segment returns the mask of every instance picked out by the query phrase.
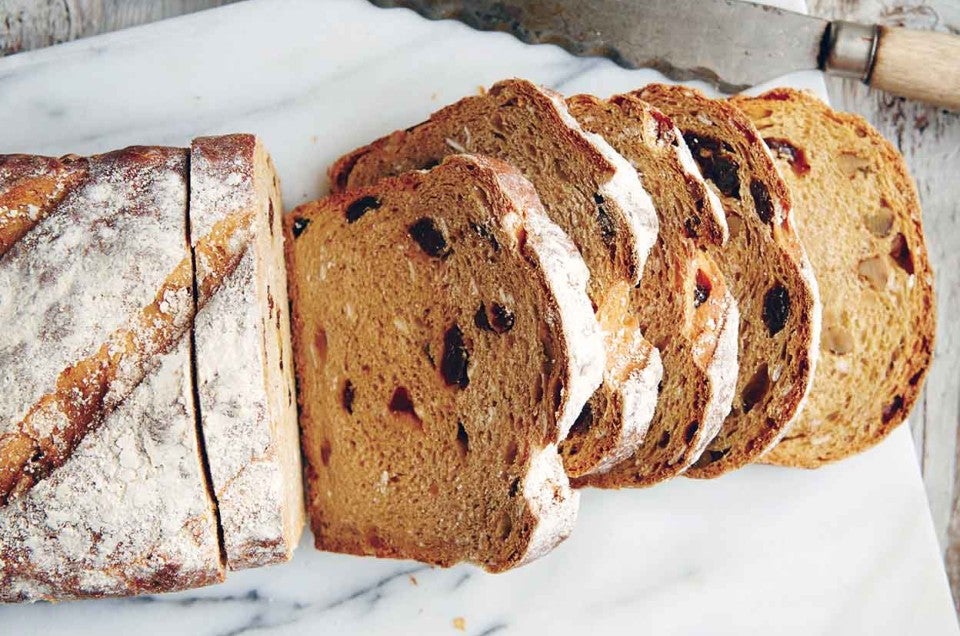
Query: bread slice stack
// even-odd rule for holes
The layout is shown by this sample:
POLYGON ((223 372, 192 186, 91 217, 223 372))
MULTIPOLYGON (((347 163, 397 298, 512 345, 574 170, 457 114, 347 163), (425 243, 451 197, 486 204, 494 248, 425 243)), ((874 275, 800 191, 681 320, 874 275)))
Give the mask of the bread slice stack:
POLYGON ((0 234, 7 249, 0 259, 0 294, 14 300, 0 308, 5 328, 0 336, 0 414, 0 596, 4 601, 112 596, 183 589, 222 580, 226 570, 288 559, 300 533, 302 513, 289 343, 284 373, 276 342, 289 341, 278 210, 282 209, 268 157, 253 136, 241 135, 196 140, 192 149, 136 147, 87 158, 6 157, 0 163, 0 234), (232 350, 227 336, 240 332, 244 349, 232 350), (230 408, 229 427, 215 416, 230 408), (235 377, 247 380, 237 394, 235 377))
MULTIPOLYGON (((296 209, 287 223, 297 369, 310 514, 318 548, 446 564, 465 559, 496 571, 523 563, 532 549, 516 537, 538 535, 516 506, 530 505, 523 471, 534 472, 554 442, 572 486, 643 487, 680 475, 711 479, 756 461, 811 467, 852 454, 878 441, 907 415, 929 363, 933 332, 933 299, 916 198, 898 156, 859 120, 847 120, 804 94, 781 90, 755 99, 715 100, 689 88, 655 85, 605 100, 580 94, 567 100, 523 80, 507 80, 434 113, 428 120, 344 154, 329 170, 334 196, 296 209), (605 366, 602 383, 569 427, 553 427, 531 454, 517 453, 517 437, 539 428, 545 412, 561 422, 572 406, 569 380, 555 386, 553 401, 543 375, 565 357, 545 344, 550 328, 542 326, 539 346, 523 331, 514 308, 522 293, 512 271, 482 260, 463 266, 478 237, 488 237, 487 257, 512 256, 498 230, 504 217, 495 204, 512 199, 471 177, 446 176, 473 163, 516 183, 525 178, 527 209, 540 209, 578 247, 591 277, 586 287, 603 339, 605 366), (853 291, 864 295, 865 317, 854 319, 849 308, 834 308, 853 291), (488 359, 489 334, 511 337, 510 350, 488 359), (844 217, 826 211, 827 191, 843 205, 844 217), (822 351, 835 357, 821 377, 816 368, 822 351), (462 472, 479 458, 487 471, 462 472), (853 264, 838 270, 836 251, 853 264), (462 326, 474 305, 473 325, 462 326), (504 479, 514 484, 503 498, 504 479), (491 386, 490 367, 500 372, 491 386)), ((567 518, 575 508, 564 477, 549 469, 567 518)), ((538 289, 537 276, 528 276, 527 292, 538 289)))

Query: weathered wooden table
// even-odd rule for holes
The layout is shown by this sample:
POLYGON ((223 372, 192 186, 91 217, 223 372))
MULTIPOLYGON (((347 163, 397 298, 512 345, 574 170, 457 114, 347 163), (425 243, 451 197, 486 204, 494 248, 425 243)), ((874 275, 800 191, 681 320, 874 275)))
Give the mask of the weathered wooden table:
MULTIPOLYGON (((861 114, 897 145, 907 160, 920 192, 931 254, 937 277, 939 323, 935 362, 922 399, 912 415, 910 423, 938 537, 944 549, 947 570, 958 608, 960 597, 960 519, 958 465, 960 426, 960 322, 952 314, 960 309, 960 114, 942 111, 869 90, 857 82, 827 78, 834 106, 861 114)), ((228 3, 235 0, 0 0, 0 55, 6 55, 228 3)), ((960 0, 807 0, 812 13, 822 16, 960 33, 960 0)))

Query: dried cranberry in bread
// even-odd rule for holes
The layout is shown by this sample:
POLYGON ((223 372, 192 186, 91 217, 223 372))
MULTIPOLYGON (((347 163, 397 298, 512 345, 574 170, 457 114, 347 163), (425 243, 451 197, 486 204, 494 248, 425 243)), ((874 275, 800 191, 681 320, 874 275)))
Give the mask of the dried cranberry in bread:
POLYGON ((115 411, 105 417, 103 424, 84 438, 62 466, 28 492, 0 508, 0 602, 77 599, 165 592, 211 584, 223 580, 215 512, 207 490, 198 449, 190 374, 189 343, 185 338, 174 350, 160 358, 158 364, 115 411))
MULTIPOLYGON (((660 351, 664 368, 656 410, 645 440, 629 459, 583 476, 573 484, 612 487, 649 485, 679 474, 692 464, 719 430, 731 407, 737 375, 737 334, 739 319, 736 305, 717 266, 697 245, 721 247, 728 231, 721 204, 705 184, 678 130, 664 114, 632 95, 622 95, 603 101, 586 94, 568 99, 569 110, 586 130, 602 136, 636 168, 658 211, 660 231, 639 286, 632 292, 630 310, 637 313, 642 331, 660 351)), ((579 455, 589 451, 608 434, 590 426, 576 427, 561 447, 568 475, 584 475, 578 468, 579 455)))
POLYGON ((209 299, 197 313, 194 329, 196 377, 205 446, 219 512, 227 564, 232 570, 288 560, 299 540, 304 523, 299 437, 294 396, 293 367, 281 217, 284 210, 272 161, 256 136, 239 134, 195 139, 191 146, 190 228, 196 248, 198 284, 209 299))
POLYGON ((727 101, 710 100, 697 90, 678 86, 652 85, 634 93, 666 113, 680 130, 704 176, 720 197, 727 215, 730 237, 726 247, 707 250, 719 265, 740 308, 739 375, 733 409, 717 435, 687 475, 701 478, 714 477, 753 461, 776 444, 796 418, 811 385, 819 340, 820 308, 814 276, 793 224, 791 196, 770 154, 749 119, 727 101))
POLYGON ((81 440, 130 394, 161 354, 165 352, 186 332, 193 314, 191 258, 185 246, 187 203, 187 153, 183 149, 135 147, 87 158, 87 176, 0 259, 0 297, 16 300, 0 304, 0 426, 0 504, 23 492, 67 460, 81 440))
POLYGON ((87 167, 86 159, 69 155, 60 159, 50 157, 22 155, 0 155, 0 258, 38 222, 44 217, 74 188, 85 178, 87 167))
POLYGON ((933 277, 924 238, 918 194, 898 151, 861 117, 834 111, 812 95, 790 89, 776 89, 756 98, 737 97, 733 102, 751 118, 773 153, 797 203, 798 227, 816 274, 824 309, 824 326, 820 344, 820 357, 811 394, 799 418, 783 440, 763 458, 763 462, 813 468, 874 446, 905 419, 919 396, 932 357, 936 323, 933 277))
POLYGON ((588 271, 571 240, 546 217, 533 188, 516 170, 497 160, 457 155, 427 172, 412 172, 298 207, 285 218, 299 402, 308 487, 308 506, 318 549, 412 559, 443 565, 467 560, 497 572, 539 557, 567 536, 577 515, 578 495, 570 489, 556 446, 600 382, 603 371, 602 336, 586 292, 588 271))
POLYGON ((579 249, 590 271, 589 292, 606 339, 607 365, 603 384, 584 412, 581 423, 592 419, 596 431, 608 433, 602 444, 595 444, 594 452, 580 455, 580 471, 596 469, 600 462, 613 462, 629 457, 642 438, 652 416, 661 369, 659 355, 639 329, 636 315, 629 310, 630 291, 638 282, 647 255, 656 238, 657 220, 653 206, 632 168, 601 137, 584 132, 569 113, 562 98, 525 80, 506 80, 495 85, 483 95, 468 97, 437 112, 427 121, 406 130, 396 132, 344 156, 329 170, 334 191, 373 184, 382 177, 435 165, 445 156, 464 151, 496 157, 515 166, 533 183, 550 218, 568 234, 579 249))

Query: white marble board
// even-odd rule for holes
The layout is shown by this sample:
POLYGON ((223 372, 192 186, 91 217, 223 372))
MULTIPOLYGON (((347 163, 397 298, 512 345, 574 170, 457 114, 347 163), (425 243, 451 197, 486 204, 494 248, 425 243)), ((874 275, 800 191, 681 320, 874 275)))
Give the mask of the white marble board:
MULTIPOLYGON (((469 565, 442 571, 412 563, 320 553, 312 549, 309 533, 289 565, 232 574, 226 584, 192 592, 128 600, 0 607, 0 634, 287 634, 302 633, 481 634, 573 633, 730 634, 958 634, 957 624, 908 430, 902 428, 879 447, 843 463, 812 472, 753 466, 711 482, 680 479, 643 491, 584 491, 579 523, 572 537, 547 558, 509 574, 489 575, 469 565)), ((574 58, 552 46, 530 47, 502 34, 477 33, 455 22, 429 22, 405 10, 379 10, 360 0, 253 0, 229 7, 0 60, 0 153, 92 153, 132 144, 185 144, 199 134, 248 131, 262 135, 276 160, 288 208, 326 191, 325 168, 340 154, 383 133, 419 122, 439 106, 505 77, 521 75, 567 93, 590 91, 605 95, 663 79, 652 71, 625 71, 604 60, 574 58)), ((801 72, 777 82, 825 92, 819 74, 801 72)))

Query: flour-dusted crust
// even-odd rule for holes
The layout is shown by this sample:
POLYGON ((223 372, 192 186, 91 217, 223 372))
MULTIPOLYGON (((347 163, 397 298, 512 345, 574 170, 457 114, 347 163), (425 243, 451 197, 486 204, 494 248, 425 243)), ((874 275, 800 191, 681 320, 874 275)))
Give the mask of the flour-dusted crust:
POLYGON ((843 458, 875 445, 905 420, 920 395, 934 347, 936 316, 933 277, 924 236, 918 195, 899 152, 860 116, 834 111, 811 94, 790 89, 775 89, 756 98, 738 97, 733 102, 749 116, 770 147, 797 202, 798 231, 805 244, 818 280, 824 308, 823 333, 819 343, 820 357, 812 389, 803 411, 784 439, 762 459, 766 463, 812 468, 843 458))
POLYGON ((660 218, 660 235, 648 261, 642 281, 631 293, 628 310, 638 315, 642 331, 659 348, 664 367, 657 405, 645 440, 629 455, 598 461, 593 457, 607 455, 605 447, 611 435, 590 418, 582 418, 574 432, 561 446, 567 472, 577 478, 574 484, 613 487, 650 485, 681 473, 694 462, 718 430, 730 408, 737 371, 736 348, 737 308, 718 268, 700 247, 722 247, 727 235, 727 226, 720 202, 707 187, 678 130, 664 114, 632 95, 621 95, 605 101, 584 94, 567 100, 571 112, 586 130, 602 136, 631 163, 653 200, 660 218), (585 455, 591 458, 585 465, 580 459, 585 455))
POLYGON ((191 229, 197 262, 198 284, 210 300, 198 311, 194 332, 197 378, 203 436, 220 518, 228 566, 233 570, 289 560, 303 528, 303 503, 285 272, 281 220, 283 209, 273 164, 257 139, 250 134, 195 139, 191 151, 191 229))
POLYGON ((576 514, 578 495, 571 490, 555 445, 601 380, 604 358, 602 336, 586 293, 587 271, 572 242, 546 216, 531 185, 507 164, 487 158, 456 156, 428 172, 412 172, 298 207, 286 219, 297 375, 311 520, 318 548, 352 553, 415 559, 443 565, 469 560, 497 572, 540 556, 568 535, 576 514))
POLYGON ((581 419, 591 418, 605 434, 593 453, 581 456, 584 471, 596 470, 601 463, 612 463, 630 455, 642 439, 653 413, 661 370, 659 353, 643 335, 628 305, 632 288, 639 282, 648 253, 655 243, 658 225, 656 212, 634 169, 600 136, 584 131, 568 111, 562 96, 518 79, 499 82, 483 95, 468 97, 433 114, 428 121, 403 131, 398 131, 342 157, 329 171, 334 192, 375 183, 379 178, 436 165, 444 156, 464 152, 496 157, 516 166, 534 185, 550 218, 574 240, 590 271, 589 292, 606 337, 607 364, 602 391, 594 396, 581 419))
POLYGON ((156 356, 168 350, 186 330, 193 315, 191 262, 185 247, 186 202, 186 150, 169 148, 135 147, 88 158, 86 177, 0 259, 0 297, 15 300, 0 306, 0 418, 0 503, 22 493, 68 459, 76 445, 127 397, 149 370, 156 356))
POLYGON ((4 255, 13 245, 59 204, 62 199, 86 177, 87 163, 85 158, 70 156, 59 158, 20 154, 16 155, 0 155, 0 258, 4 255))
POLYGON ((102 425, 84 438, 63 465, 29 491, 0 509, 0 602, 76 599, 166 592, 216 583, 223 579, 214 508, 207 493, 197 444, 190 374, 189 343, 185 338, 175 349, 161 357, 155 369, 131 393, 120 408, 108 415, 102 425))
POLYGON ((750 120, 727 101, 709 99, 695 89, 655 84, 633 93, 666 113, 680 129, 707 182, 717 191, 727 215, 730 238, 724 248, 707 248, 723 273, 738 304, 740 313, 739 356, 740 373, 731 413, 701 457, 685 474, 700 478, 716 477, 753 461, 775 445, 796 419, 812 383, 820 335, 820 305, 815 278, 794 226, 793 200, 770 154, 750 120))

